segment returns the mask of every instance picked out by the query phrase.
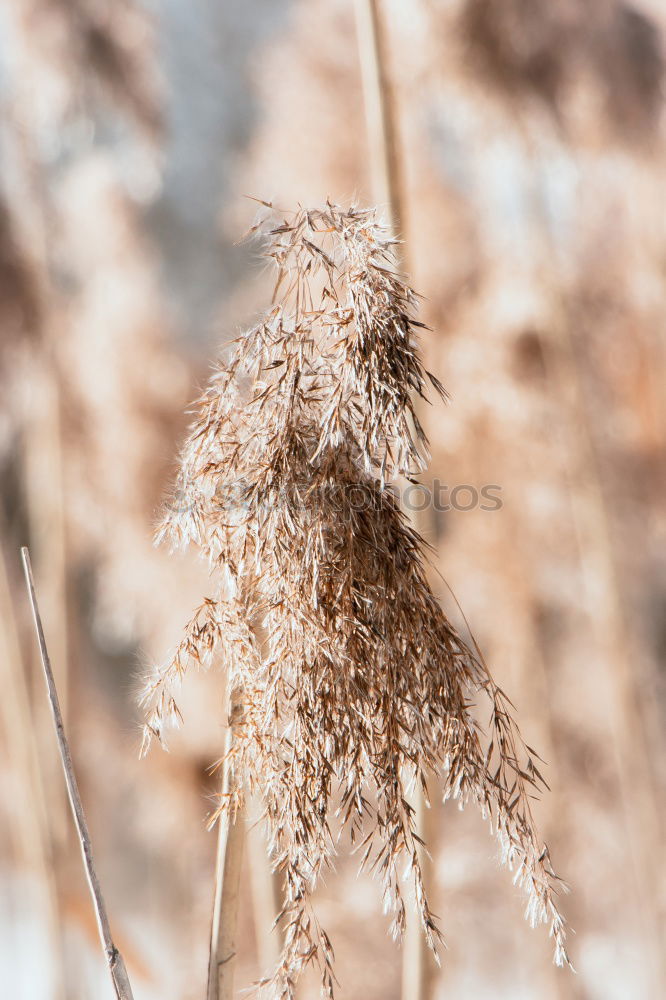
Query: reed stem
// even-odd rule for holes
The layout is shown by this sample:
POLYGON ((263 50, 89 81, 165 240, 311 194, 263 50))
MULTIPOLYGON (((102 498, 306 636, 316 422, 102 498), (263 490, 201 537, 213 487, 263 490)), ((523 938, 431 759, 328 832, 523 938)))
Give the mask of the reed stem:
MULTIPOLYGON (((233 983, 237 945, 237 926, 240 895, 240 880, 245 838, 245 810, 237 809, 233 811, 223 810, 219 819, 213 912, 212 920, 206 1000, 231 1000, 233 993, 233 983)), ((234 728, 243 709, 235 693, 232 694, 223 766, 222 791, 223 800, 229 796, 232 786, 233 776, 230 752, 233 748, 234 728)))
MULTIPOLYGON (((388 63, 385 26, 378 0, 356 0, 357 30, 367 124, 373 200, 385 206, 393 236, 404 235, 404 210, 401 159, 397 135, 397 114, 388 63)), ((408 914, 403 947, 402 980, 402 1000, 428 1000, 432 996, 434 960, 427 947, 416 913, 408 914)), ((416 785, 411 803, 415 811, 417 829, 424 840, 428 840, 429 815, 421 787, 416 785)), ((419 851, 427 889, 433 878, 433 864, 424 851, 419 851)), ((400 255, 403 268, 409 272, 406 247, 403 241, 400 255)), ((418 530, 417 516, 413 511, 410 518, 418 530)))
POLYGON ((21 551, 25 576, 47 689, 50 707, 55 727, 60 756, 64 772, 69 800, 80 844, 86 874, 94 907, 101 942, 111 977, 117 1000, 133 1000, 133 995, 123 959, 112 938, 108 916, 100 884, 94 863, 91 840, 83 808, 66 735, 56 686, 47 648, 35 591, 31 563, 28 549, 24 546, 21 551))
POLYGON ((11 820, 15 830, 17 857, 23 856, 36 869, 51 953, 51 980, 53 1000, 66 1000, 65 970, 62 955, 63 913, 57 881, 53 866, 53 837, 39 762, 39 752, 35 732, 35 722, 25 665, 17 631, 5 555, 0 547, 0 684, 4 693, 0 706, 0 718, 14 757, 19 779, 27 793, 17 809, 12 810, 11 820))

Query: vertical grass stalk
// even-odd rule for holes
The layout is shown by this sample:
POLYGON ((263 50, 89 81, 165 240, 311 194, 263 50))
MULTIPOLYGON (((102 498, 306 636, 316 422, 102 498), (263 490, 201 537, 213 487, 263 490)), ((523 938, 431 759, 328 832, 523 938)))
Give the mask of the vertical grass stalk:
MULTIPOLYGON (((410 271, 404 239, 404 211, 403 172, 398 138, 397 111, 387 52, 386 30, 378 0, 356 0, 357 30, 368 138, 370 168, 373 199, 385 208, 393 235, 403 237, 400 256, 403 269, 410 271)), ((402 995, 405 1000, 430 1000, 434 986, 435 963, 423 936, 415 913, 411 912, 407 917, 402 960, 402 995)), ((433 845, 435 831, 431 829, 431 814, 426 805, 423 789, 416 785, 411 802, 415 811, 416 825, 424 840, 433 845)), ((426 887, 431 896, 434 876, 434 862, 422 849, 420 853, 426 887)), ((418 512, 411 512, 410 517, 418 531, 421 527, 418 512)))
POLYGON ((52 864, 53 838, 39 763, 39 755, 35 731, 35 724, 25 666, 17 633, 4 551, 0 550, 0 684, 4 693, 0 703, 0 713, 9 746, 16 761, 18 778, 28 793, 19 798, 20 807, 12 811, 12 819, 16 832, 17 851, 26 855, 36 870, 51 953, 51 979, 53 1000, 67 1000, 62 948, 63 916, 57 881, 52 864))
POLYGON ((80 844, 85 870, 94 907, 100 938, 117 1000, 133 1000, 133 995, 123 959, 112 938, 106 906, 94 863, 91 840, 84 812, 64 727, 57 689, 46 644, 41 618, 38 607, 28 549, 24 547, 21 551, 25 576, 46 684, 50 708, 54 723, 69 800, 80 844))
MULTIPOLYGON (((233 993, 233 983, 236 953, 237 926, 240 897, 240 882, 245 836, 245 806, 238 805, 233 810, 221 809, 218 818, 218 834, 213 907, 206 1000, 231 1000, 233 993)), ((222 781, 221 800, 223 806, 233 795, 234 774, 233 765, 234 733, 242 708, 235 691, 231 699, 224 757, 222 765, 222 781)))

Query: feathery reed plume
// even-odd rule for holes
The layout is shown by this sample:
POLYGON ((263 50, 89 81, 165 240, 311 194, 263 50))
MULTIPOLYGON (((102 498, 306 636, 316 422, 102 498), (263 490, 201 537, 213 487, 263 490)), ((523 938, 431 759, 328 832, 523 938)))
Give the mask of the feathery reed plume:
POLYGON ((179 545, 195 541, 209 560, 217 591, 197 609, 171 661, 148 679, 142 700, 147 712, 146 746, 180 718, 174 693, 190 664, 224 663, 229 687, 243 707, 230 757, 234 772, 233 791, 219 807, 234 814, 248 791, 263 798, 274 862, 286 876, 285 941, 281 961, 268 985, 274 997, 293 999, 299 975, 308 963, 319 962, 324 996, 333 997, 332 946, 311 908, 311 893, 335 850, 335 829, 348 829, 365 865, 381 876, 385 909, 393 914, 392 932, 400 938, 406 924, 399 869, 404 862, 414 881, 416 901, 427 942, 434 951, 440 934, 424 891, 413 811, 407 800, 408 785, 437 774, 446 799, 477 803, 499 838, 504 859, 527 894, 529 919, 550 924, 557 964, 566 963, 565 928, 556 903, 559 881, 537 836, 528 799, 543 783, 532 751, 522 743, 507 697, 494 683, 480 655, 469 648, 447 620, 426 580, 423 539, 406 521, 391 485, 398 476, 415 476, 427 462, 427 441, 414 411, 413 397, 424 397, 429 382, 442 397, 445 389, 422 365, 414 336, 416 296, 395 269, 396 243, 377 221, 375 211, 328 205, 272 219, 266 255, 278 266, 273 306, 261 322, 234 342, 201 399, 183 456, 177 495, 158 534, 179 545), (478 695, 486 696, 491 709, 488 745, 472 709, 478 695), (252 623, 260 622, 266 639, 260 647, 252 623), (333 793, 340 790, 340 804, 333 817, 333 793))

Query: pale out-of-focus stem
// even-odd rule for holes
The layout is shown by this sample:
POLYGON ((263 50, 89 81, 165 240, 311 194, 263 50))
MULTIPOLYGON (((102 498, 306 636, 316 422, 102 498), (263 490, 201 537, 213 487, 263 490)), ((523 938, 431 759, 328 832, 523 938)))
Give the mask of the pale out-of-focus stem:
MULTIPOLYGON (((401 160, 398 144, 395 100, 388 65, 386 38, 384 24, 378 0, 356 0, 357 28, 368 134, 373 197, 378 203, 385 205, 394 236, 404 236, 404 214, 401 160)), ((402 987, 402 1000, 428 1000, 433 995, 435 963, 426 943, 414 908, 408 915, 403 946, 402 987)), ((417 785, 412 797, 417 829, 424 840, 428 841, 428 819, 431 814, 427 809, 422 789, 417 785)), ((430 889, 433 879, 433 863, 424 850, 419 851, 426 891, 430 889)), ((401 248, 402 266, 407 268, 405 244, 401 248)), ((416 522, 416 518, 412 512, 411 519, 416 522)))
MULTIPOLYGON (((433 953, 427 946, 415 906, 407 916, 403 949, 401 997, 405 1000, 429 1000, 433 997, 438 968, 433 953)), ((419 784, 409 798, 415 811, 415 827, 429 849, 433 849, 436 839, 436 833, 433 810, 428 808, 423 791, 419 784)), ((434 862, 428 851, 421 848, 419 854, 424 886, 428 894, 432 897, 435 879, 434 862)))
POLYGON ((278 873, 272 871, 266 842, 259 819, 261 804, 255 799, 252 804, 253 822, 248 832, 247 843, 255 929, 259 962, 262 968, 262 975, 272 971, 278 964, 282 947, 281 932, 276 920, 282 909, 281 888, 278 873))
POLYGON ((80 843, 84 865, 95 911, 100 938, 114 988, 117 1000, 134 1000, 123 959, 112 938, 107 911, 94 863, 91 841, 65 732, 57 690, 46 645, 41 618, 38 607, 28 549, 24 547, 21 551, 26 581, 47 689, 49 702, 54 723, 70 803, 80 843))
MULTIPOLYGON (((206 1000, 231 1000, 233 993, 233 983, 237 945, 237 926, 240 895, 240 881, 245 835, 245 817, 243 809, 227 807, 220 814, 216 861, 214 898, 209 957, 208 979, 206 1000)), ((236 695, 232 693, 223 767, 222 786, 223 801, 228 803, 232 791, 233 767, 229 752, 233 749, 234 731, 242 709, 236 695)))
MULTIPOLYGON (((278 918, 283 908, 283 891, 279 873, 272 870, 266 839, 263 834, 261 819, 263 808, 259 798, 255 796, 251 801, 247 845, 248 850, 253 911, 258 957, 264 975, 273 971, 278 964, 283 944, 282 928, 278 923, 278 918)), ((266 655, 268 647, 268 638, 266 630, 258 619, 252 626, 252 631, 257 642, 262 651, 262 656, 266 655)))
POLYGON ((369 157, 373 198, 390 214, 389 222, 394 234, 403 233, 402 177, 397 137, 395 105, 390 79, 387 69, 386 41, 383 21, 377 0, 356 0, 356 20, 369 146, 369 157))

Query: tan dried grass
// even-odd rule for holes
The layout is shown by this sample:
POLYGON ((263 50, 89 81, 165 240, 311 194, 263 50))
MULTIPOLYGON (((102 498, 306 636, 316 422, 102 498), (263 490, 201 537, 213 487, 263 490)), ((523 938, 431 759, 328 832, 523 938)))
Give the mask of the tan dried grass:
POLYGON ((267 986, 274 997, 293 998, 298 977, 308 962, 320 962, 324 996, 334 996, 333 947, 311 908, 311 892, 335 851, 335 835, 347 828, 364 865, 379 874, 394 936, 401 937, 406 923, 399 872, 403 862, 412 876, 423 930, 432 950, 441 936, 424 890, 413 811, 407 799, 408 785, 436 774, 445 797, 477 804, 499 838, 503 857, 527 895, 530 921, 549 923, 558 965, 567 962, 564 923, 557 906, 558 881, 535 829, 529 799, 544 784, 531 749, 523 743, 506 696, 495 684, 478 649, 471 650, 447 619, 426 580, 424 540, 408 524, 391 487, 397 477, 417 475, 427 461, 427 441, 414 411, 413 397, 424 397, 428 382, 443 396, 442 385, 423 368, 414 336, 416 296, 395 269, 395 242, 376 221, 375 211, 329 205, 317 211, 298 210, 264 225, 268 256, 278 266, 274 305, 262 321, 232 344, 195 409, 195 420, 183 454, 178 491, 159 533, 178 545, 195 541, 209 561, 216 592, 197 609, 171 661, 148 678, 142 700, 147 712, 146 745, 180 717, 174 694, 189 666, 220 660, 243 714, 229 759, 236 777, 220 811, 240 809, 248 789, 263 800, 275 863, 286 875, 285 940, 281 961, 267 986), (490 732, 486 740, 474 713, 480 695, 490 704, 490 732), (266 639, 260 647, 251 626, 260 621, 266 639), (342 793, 336 814, 331 804, 336 790, 342 793))

